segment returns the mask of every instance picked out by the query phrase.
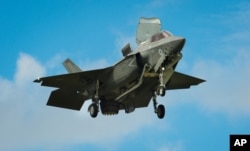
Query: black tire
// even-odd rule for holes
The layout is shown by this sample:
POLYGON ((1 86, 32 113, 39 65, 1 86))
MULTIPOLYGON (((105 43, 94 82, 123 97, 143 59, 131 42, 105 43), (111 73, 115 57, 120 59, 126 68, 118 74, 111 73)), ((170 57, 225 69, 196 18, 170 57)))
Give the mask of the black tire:
POLYGON ((98 113, 98 107, 96 103, 93 103, 89 106, 88 111, 90 112, 90 116, 93 118, 97 117, 98 113))
POLYGON ((165 115, 165 109, 164 105, 159 105, 157 108, 157 115, 159 119, 163 119, 165 115))

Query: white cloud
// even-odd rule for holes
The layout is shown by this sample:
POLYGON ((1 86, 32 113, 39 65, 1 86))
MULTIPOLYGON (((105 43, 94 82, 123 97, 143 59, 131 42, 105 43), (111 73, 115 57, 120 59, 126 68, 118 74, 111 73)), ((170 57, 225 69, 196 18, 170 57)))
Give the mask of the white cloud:
POLYGON ((87 112, 87 108, 89 103, 88 101, 80 112, 51 107, 45 105, 49 95, 51 88, 42 87, 38 84, 32 82, 37 76, 45 74, 45 68, 36 60, 32 56, 22 53, 21 53, 17 61, 17 67, 14 80, 10 81, 0 77, 0 83, 1 87, 0 94, 0 117, 1 121, 0 128, 0 150, 14 150, 29 149, 46 146, 53 149, 58 147, 63 150, 63 147, 71 144, 87 144, 89 143, 98 144, 109 149, 109 144, 118 143, 125 137, 136 131, 141 127, 152 124, 152 123, 156 118, 152 111, 144 110, 137 110, 135 113, 127 115, 121 112, 119 116, 109 117, 105 117, 100 114, 96 119, 92 119, 87 112), (144 118, 140 117, 144 114, 144 118))
POLYGON ((61 68, 62 62, 67 58, 64 56, 65 55, 60 52, 60 54, 57 54, 53 57, 46 63, 46 67, 49 69, 54 69, 59 66, 59 63, 61 68))
POLYGON ((30 81, 30 79, 40 76, 45 74, 45 72, 44 68, 41 67, 34 58, 30 56, 23 53, 20 53, 20 57, 17 62, 17 70, 15 76, 15 82, 22 85, 30 81))
MULTIPOLYGON (((218 54, 215 59, 207 57, 196 61, 193 71, 194 75, 198 75, 208 81, 198 86, 196 90, 197 94, 193 94, 194 98, 198 103, 202 105, 205 110, 211 112, 222 112, 231 117, 240 116, 250 116, 250 85, 249 81, 250 71, 250 60, 249 62, 250 54, 250 45, 248 41, 250 40, 250 34, 248 31, 250 24, 249 19, 245 19, 250 17, 249 9, 245 9, 245 6, 249 6, 250 3, 244 3, 244 5, 238 5, 238 10, 231 12, 226 12, 225 14, 221 14, 219 18, 219 22, 224 23, 224 28, 228 28, 227 32, 222 36, 213 37, 219 40, 215 45, 211 44, 209 48, 212 54, 218 54), (213 50, 216 48, 220 48, 220 50, 213 50), (219 51, 222 53, 215 53, 219 51)), ((217 18, 213 18, 213 20, 217 18)))
POLYGON ((184 147, 183 142, 179 141, 175 141, 177 142, 172 142, 168 143, 163 146, 162 146, 157 150, 160 151, 183 151, 184 149, 184 147))
POLYGON ((207 82, 200 85, 197 91, 196 95, 198 103, 203 105, 206 110, 216 111, 219 112, 223 112, 232 116, 246 115, 250 115, 250 100, 249 102, 250 96, 250 83, 247 81, 250 75, 250 71, 249 67, 250 63, 248 60, 250 56, 250 53, 245 51, 243 57, 240 51, 234 58, 231 58, 231 62, 226 63, 222 63, 211 60, 201 60, 195 65, 194 69, 194 73, 207 80, 207 82))

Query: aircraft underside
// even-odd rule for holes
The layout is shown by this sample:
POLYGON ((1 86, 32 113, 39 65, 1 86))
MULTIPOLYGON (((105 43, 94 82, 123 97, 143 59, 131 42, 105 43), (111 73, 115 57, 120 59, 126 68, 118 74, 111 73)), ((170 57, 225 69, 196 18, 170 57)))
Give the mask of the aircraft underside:
MULTIPOLYGON (((151 99, 152 99, 154 107, 155 112, 160 119, 164 117, 165 113, 165 109, 164 105, 156 105, 158 104, 156 100, 157 96, 165 96, 166 86, 167 82, 173 73, 173 67, 177 62, 176 60, 175 64, 170 64, 173 62, 165 60, 162 64, 158 72, 155 72, 151 66, 146 64, 137 78, 133 80, 134 82, 128 82, 133 84, 128 88, 123 85, 116 83, 121 87, 117 88, 119 93, 116 94, 116 97, 102 96, 96 95, 96 100, 94 96, 93 103, 89 106, 88 110, 90 113, 91 117, 95 118, 98 115, 99 109, 103 115, 115 115, 119 113, 119 110, 125 110, 125 113, 129 113, 134 112, 135 108, 148 106, 151 99), (165 75, 170 74, 169 77, 165 75), (122 89, 126 89, 123 92, 122 89)), ((95 91, 98 92, 98 90, 95 91)))

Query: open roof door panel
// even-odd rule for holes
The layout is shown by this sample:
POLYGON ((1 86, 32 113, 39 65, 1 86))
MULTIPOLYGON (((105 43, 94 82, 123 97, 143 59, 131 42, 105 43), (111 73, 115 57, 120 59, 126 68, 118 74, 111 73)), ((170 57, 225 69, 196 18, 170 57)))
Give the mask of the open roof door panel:
POLYGON ((136 35, 136 40, 137 44, 139 44, 145 41, 149 38, 155 34, 160 32, 161 30, 161 23, 159 19, 157 18, 140 18, 138 25, 138 27, 136 35))

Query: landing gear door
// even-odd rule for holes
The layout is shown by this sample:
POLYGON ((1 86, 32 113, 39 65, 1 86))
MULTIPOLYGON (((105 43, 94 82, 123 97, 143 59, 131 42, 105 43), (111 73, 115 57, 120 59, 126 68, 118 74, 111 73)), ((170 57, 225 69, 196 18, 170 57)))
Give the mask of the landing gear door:
POLYGON ((152 37, 152 35, 153 35, 160 32, 161 30, 161 23, 159 19, 157 18, 140 18, 138 25, 136 36, 136 40, 137 44, 139 44, 143 42, 152 37))

